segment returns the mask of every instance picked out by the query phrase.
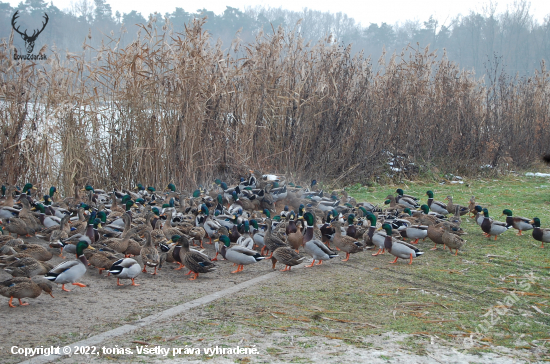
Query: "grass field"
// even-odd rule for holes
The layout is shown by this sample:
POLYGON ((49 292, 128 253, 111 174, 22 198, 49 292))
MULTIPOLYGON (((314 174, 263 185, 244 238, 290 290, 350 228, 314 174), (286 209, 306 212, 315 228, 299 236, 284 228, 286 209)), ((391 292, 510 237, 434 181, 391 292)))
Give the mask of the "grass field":
MULTIPOLYGON (((550 244, 542 250, 530 233, 518 237, 512 229, 500 236, 497 241, 486 239, 473 219, 464 216, 462 225, 468 234, 464 236, 468 242, 456 258, 447 250, 429 251, 434 246, 428 238, 418 246, 427 253, 409 265, 402 259, 395 265, 388 264, 394 257, 387 254, 373 257, 370 251, 353 255, 347 263, 337 259, 318 267, 293 270, 255 289, 242 292, 230 298, 225 298, 154 328, 144 329, 116 343, 124 346, 133 341, 162 345, 168 339, 171 345, 197 345, 201 343, 229 345, 257 345, 266 354, 281 361, 310 362, 322 344, 338 342, 360 348, 382 349, 386 345, 379 335, 388 335, 397 338, 393 343, 416 355, 426 355, 426 345, 435 342, 466 353, 498 352, 506 348, 528 360, 545 360, 550 339, 550 244), (299 348, 308 355, 293 355, 293 348, 299 348)), ((491 216, 499 220, 503 209, 510 208, 516 215, 540 218, 543 226, 550 226, 550 181, 545 178, 508 177, 498 180, 467 180, 462 184, 447 184, 412 182, 397 186, 353 187, 349 193, 360 201, 381 202, 398 187, 426 201, 425 193, 428 189, 435 192, 435 199, 442 201, 446 195, 452 195, 456 204, 465 204, 473 194, 479 204, 488 208, 491 216)))

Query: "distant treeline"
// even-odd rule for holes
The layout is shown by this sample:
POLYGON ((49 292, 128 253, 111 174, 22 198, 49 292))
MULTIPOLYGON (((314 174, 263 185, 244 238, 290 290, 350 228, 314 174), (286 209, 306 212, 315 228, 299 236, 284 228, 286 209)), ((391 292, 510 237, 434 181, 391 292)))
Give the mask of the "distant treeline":
MULTIPOLYGON (((473 11, 466 15, 457 16, 441 25, 431 17, 426 22, 408 21, 398 25, 380 24, 360 25, 353 19, 342 13, 335 14, 311 10, 298 12, 281 9, 257 7, 243 11, 228 6, 223 14, 217 15, 205 9, 199 9, 193 12, 177 7, 172 13, 146 15, 133 10, 123 14, 113 12, 110 5, 103 0, 80 0, 65 12, 42 0, 27 0, 14 8, 7 3, 0 2, 0 38, 8 38, 12 30, 11 17, 16 10, 20 10, 22 29, 40 27, 44 11, 48 13, 50 20, 48 25, 37 41, 37 50, 46 44, 51 48, 54 44, 60 52, 81 53, 84 39, 90 37, 87 41, 94 49, 108 42, 110 38, 119 39, 122 24, 128 33, 122 37, 118 46, 123 47, 132 42, 138 29, 137 24, 147 24, 152 19, 162 23, 166 17, 175 32, 184 33, 184 26, 195 18, 207 17, 205 28, 212 36, 212 41, 222 40, 223 47, 228 47, 240 29, 238 36, 243 43, 253 43, 257 34, 261 31, 273 33, 280 26, 287 30, 296 29, 306 41, 318 41, 331 33, 336 42, 344 46, 352 44, 352 54, 361 51, 376 62, 383 53, 388 60, 391 54, 410 51, 409 44, 416 49, 430 46, 431 50, 438 49, 441 57, 444 49, 448 59, 457 63, 463 68, 475 70, 478 75, 487 74, 487 61, 499 57, 501 65, 508 74, 530 75, 541 66, 541 61, 550 59, 550 16, 546 17, 542 24, 534 20, 528 4, 524 1, 517 2, 514 8, 498 13, 493 5, 487 5, 485 11, 478 13, 473 11)), ((22 50, 24 45, 20 36, 15 34, 14 44, 22 50)))

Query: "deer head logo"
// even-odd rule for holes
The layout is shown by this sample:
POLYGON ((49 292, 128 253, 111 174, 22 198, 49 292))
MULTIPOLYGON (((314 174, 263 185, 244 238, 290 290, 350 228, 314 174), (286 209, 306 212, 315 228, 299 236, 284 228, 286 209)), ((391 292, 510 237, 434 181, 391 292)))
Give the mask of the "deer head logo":
POLYGON ((11 21, 13 29, 20 34, 25 43, 25 46, 28 54, 32 53, 34 48, 34 44, 39 34, 43 31, 47 24, 49 19, 45 12, 44 15, 45 22, 43 22, 42 29, 38 30, 34 30, 32 35, 30 37, 27 33, 27 29, 23 33, 19 31, 19 27, 16 27, 15 20, 19 17, 18 14, 19 10, 17 10, 13 16, 11 21))

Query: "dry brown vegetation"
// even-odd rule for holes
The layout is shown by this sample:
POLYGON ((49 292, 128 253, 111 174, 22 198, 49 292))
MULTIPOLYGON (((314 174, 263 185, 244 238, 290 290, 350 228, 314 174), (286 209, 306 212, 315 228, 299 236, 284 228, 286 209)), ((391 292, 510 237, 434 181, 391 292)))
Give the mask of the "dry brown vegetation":
POLYGON ((13 61, 12 39, 5 40, 0 46, 0 121, 2 130, 0 144, 0 179, 9 183, 29 181, 39 185, 55 184, 67 193, 86 183, 108 187, 132 185, 137 182, 160 186, 172 181, 180 188, 192 188, 198 183, 243 172, 247 168, 346 182, 368 179, 387 171, 388 152, 405 155, 408 160, 429 169, 435 165, 443 172, 477 174, 481 165, 520 167, 531 163, 548 150, 550 139, 548 124, 550 99, 549 74, 544 67, 529 79, 508 78, 497 71, 498 58, 492 66, 495 70, 493 79, 483 81, 430 49, 409 50, 385 63, 372 64, 369 58, 361 54, 352 55, 349 47, 343 47, 329 37, 314 44, 306 44, 295 30, 276 29, 270 34, 258 34, 254 44, 240 44, 237 34, 232 45, 213 44, 203 28, 204 20, 190 23, 183 34, 169 33, 157 36, 157 22, 143 25, 131 46, 119 50, 117 40, 106 36, 104 46, 96 50, 84 43, 82 54, 61 59, 55 49, 47 51, 47 62, 13 61))

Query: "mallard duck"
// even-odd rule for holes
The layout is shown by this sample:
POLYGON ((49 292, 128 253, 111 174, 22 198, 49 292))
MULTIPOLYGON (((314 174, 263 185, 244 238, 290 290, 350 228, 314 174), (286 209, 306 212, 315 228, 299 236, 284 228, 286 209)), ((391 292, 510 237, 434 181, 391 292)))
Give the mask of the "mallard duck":
POLYGON ((60 248, 60 254, 59 256, 63 257, 63 253, 62 255, 64 245, 63 242, 64 240, 68 239, 68 230, 71 230, 68 226, 68 222, 70 217, 69 215, 65 215, 62 219, 60 225, 58 229, 51 232, 49 242, 49 246, 53 248, 60 248))
POLYGON ((64 286, 69 283, 81 287, 87 287, 84 284, 77 282, 86 272, 88 262, 84 254, 84 250, 88 248, 89 249, 96 250, 85 241, 80 241, 76 247, 76 254, 78 258, 77 260, 62 262, 45 275, 46 279, 62 285, 62 290, 69 292, 64 286))
POLYGON ((404 195, 403 190, 401 189, 397 189, 396 192, 398 195, 395 199, 395 201, 399 204, 404 205, 409 208, 415 209, 419 207, 421 205, 417 202, 420 201, 416 198, 412 196, 408 195, 404 195))
POLYGON ((442 239, 444 244, 444 248, 446 245, 452 253, 452 249, 455 249, 455 256, 457 256, 458 252, 458 250, 462 248, 466 241, 459 236, 454 233, 452 233, 452 229, 453 229, 450 224, 444 224, 443 227, 444 231, 442 235, 442 239))
POLYGON ((426 193, 428 197, 428 201, 427 204, 430 209, 435 212, 439 214, 441 214, 445 216, 449 214, 449 212, 447 209, 447 205, 442 202, 434 200, 434 195, 433 191, 430 190, 426 192, 426 193))
POLYGON ((119 281, 121 279, 131 279, 132 283, 130 284, 133 286, 139 286, 139 284, 136 284, 134 280, 141 272, 141 267, 137 261, 131 258, 122 258, 113 263, 109 270, 110 273, 117 277, 117 286, 122 286, 119 281))
POLYGON ((33 229, 35 231, 41 230, 44 226, 41 225, 39 220, 34 216, 31 210, 31 206, 29 200, 26 198, 21 198, 19 203, 23 206, 18 215, 18 217, 26 223, 28 227, 33 229))
POLYGON ((36 275, 44 275, 54 267, 52 265, 46 262, 42 262, 34 258, 30 257, 23 257, 25 258, 18 259, 7 266, 3 269, 14 277, 25 277, 29 278, 36 275))
POLYGON ((319 226, 318 226, 321 233, 321 241, 327 245, 330 249, 330 242, 332 239, 335 232, 335 230, 331 225, 332 220, 337 217, 338 214, 331 210, 332 211, 328 211, 326 216, 325 223, 319 226))
POLYGON ((90 264, 91 265, 98 269, 98 273, 101 275, 105 269, 108 271, 108 277, 110 274, 109 270, 115 261, 121 259, 111 251, 107 251, 111 249, 106 247, 102 247, 89 253, 85 252, 86 257, 90 264))
POLYGON ((296 224, 296 215, 294 211, 290 211, 285 217, 282 213, 281 217, 286 219, 288 221, 285 227, 286 236, 287 235, 297 232, 298 228, 296 224))
POLYGON ((459 205, 455 205, 455 210, 454 214, 450 219, 449 217, 448 221, 459 226, 461 225, 462 221, 460 211, 460 207, 459 205))
POLYGON ((260 230, 258 222, 254 219, 253 218, 250 222, 250 223, 253 227, 252 235, 254 242, 259 249, 260 247, 260 254, 264 255, 263 254, 264 249, 266 248, 264 239, 265 235, 265 229, 266 231, 267 227, 262 227, 262 230, 260 230))
POLYGON ((348 214, 346 221, 347 219, 346 235, 351 237, 354 238, 359 239, 360 235, 362 238, 362 234, 358 234, 358 226, 354 224, 358 222, 358 220, 353 213, 348 214))
POLYGON ((385 200, 384 204, 388 205, 389 203, 389 210, 393 210, 402 211, 406 208, 411 208, 411 205, 409 204, 405 204, 397 203, 395 197, 392 195, 388 195, 385 200))
POLYGON ((31 279, 24 277, 15 277, 10 279, 0 282, 0 295, 10 298, 9 303, 9 307, 15 307, 12 303, 13 298, 18 298, 20 306, 25 306, 30 304, 21 302, 21 298, 36 298, 44 291, 53 297, 51 283, 41 277, 39 278, 31 279))
POLYGON ((240 234, 238 230, 239 229, 239 225, 235 224, 230 230, 228 237, 229 237, 231 242, 234 243, 236 243, 240 236, 240 234))
POLYGON ((470 212, 469 207, 458 205, 453 204, 453 197, 449 195, 446 198, 446 200, 448 200, 447 208, 446 208, 449 213, 454 213, 457 207, 458 207, 459 212, 460 216, 468 214, 469 210, 470 212))
POLYGON ((530 219, 522 217, 513 217, 513 213, 510 209, 507 209, 503 210, 503 215, 506 215, 506 224, 510 226, 511 225, 514 229, 518 230, 517 236, 521 236, 522 235, 522 231, 525 231, 533 229, 533 226, 530 219))
POLYGON ((369 212, 366 215, 366 220, 370 222, 370 225, 368 229, 363 235, 363 241, 366 247, 366 249, 371 249, 374 245, 372 238, 376 231, 376 220, 377 220, 375 215, 369 212))
MULTIPOLYGON (((110 238, 103 241, 101 243, 118 252, 119 253, 124 253, 128 248, 130 241, 131 237, 138 233, 139 227, 134 227, 127 232, 125 237, 121 238, 110 238)), ((161 236, 164 236, 163 232, 161 236)))
POLYGON ((397 195, 398 193, 399 199, 404 198, 410 199, 416 203, 418 203, 418 202, 420 199, 416 197, 411 195, 405 194, 404 193, 403 189, 400 188, 396 189, 396 191, 397 195))
POLYGON ((541 242, 541 248, 544 248, 544 242, 549 243, 550 241, 550 229, 546 228, 540 228, 540 220, 537 216, 531 220, 531 224, 532 223, 534 228, 533 231, 532 235, 534 239, 541 242))
MULTIPOLYGON (((216 270, 217 268, 213 262, 209 258, 203 254, 190 250, 189 245, 188 239, 184 236, 181 240, 180 244, 181 248, 179 252, 180 259, 182 264, 190 270, 194 275, 190 280, 194 280, 199 277, 199 273, 207 273, 216 270)), ((175 238, 173 236, 172 240, 175 238)))
POLYGON ((231 243, 229 237, 225 235, 220 235, 219 241, 223 244, 220 250, 220 252, 225 259, 237 265, 238 265, 237 269, 230 273, 237 273, 243 271, 244 265, 248 265, 253 264, 265 259, 261 254, 254 250, 245 247, 240 245, 235 245, 231 247, 230 246, 231 243))
POLYGON ((334 221, 331 225, 335 230, 335 234, 333 238, 333 242, 335 246, 346 253, 346 258, 342 262, 348 261, 351 254, 363 251, 363 247, 361 243, 357 241, 357 239, 347 236, 342 236, 342 230, 341 232, 342 223, 339 221, 334 221))
MULTIPOLYGON (((154 246, 158 246, 160 243, 164 243, 167 239, 162 228, 164 223, 165 224, 169 222, 164 222, 160 219, 158 219, 155 224, 155 228, 154 229, 150 231, 151 238, 154 246)), ((175 235, 179 235, 182 233, 178 231, 178 234, 173 234, 175 235)))
MULTIPOLYGON (((6 243, 14 239, 9 233, 8 231, 3 229, 3 226, 0 225, 0 246, 2 246, 6 243)), ((21 240, 21 241, 23 240, 19 239, 17 240, 21 240)))
POLYGON ((483 210, 484 218, 483 223, 482 221, 481 227, 487 237, 489 238, 494 235, 495 239, 493 240, 497 240, 497 236, 503 233, 512 227, 503 222, 495 221, 490 220, 488 211, 485 207, 483 210))
POLYGON ((18 217, 20 210, 16 208, 12 207, 5 206, 0 208, 0 219, 5 220, 13 219, 14 218, 18 218, 18 217))
POLYGON ((242 225, 242 226, 244 230, 242 235, 237 239, 236 244, 243 247, 250 249, 253 249, 255 244, 253 239, 250 235, 250 222, 247 220, 245 220, 242 225))
POLYGON ((448 225, 451 227, 450 232, 458 235, 462 235, 466 234, 463 229, 456 225, 450 223, 446 221, 428 227, 428 238, 434 242, 434 247, 429 250, 437 250, 437 245, 444 245, 443 239, 444 227, 448 225))
POLYGON ((276 262, 278 261, 285 264, 285 268, 280 271, 290 271, 292 266, 295 266, 302 263, 305 258, 299 254, 294 251, 291 247, 287 246, 282 246, 277 248, 273 251, 271 259, 272 259, 273 269, 275 269, 276 262))
POLYGON ((303 243, 303 239, 302 226, 300 226, 300 227, 296 229, 296 231, 287 235, 287 241, 290 246, 298 253, 299 252, 299 248, 303 243))
MULTIPOLYGON (((480 227, 484 220, 483 208, 481 206, 477 205, 476 205, 474 209, 475 212, 476 210, 475 220, 478 225, 479 225, 480 227)), ((493 219, 491 218, 489 218, 492 223, 493 219)))
POLYGON ((471 196, 470 200, 469 201, 468 210, 469 208, 469 213, 472 214, 471 218, 475 218, 475 216, 477 212, 475 209, 476 205, 475 196, 471 196))
POLYGON ((239 209, 251 211, 259 208, 260 202, 256 199, 256 195, 252 193, 248 194, 249 198, 243 194, 240 198, 234 190, 232 193, 232 199, 234 202, 228 210, 230 214, 239 209))
POLYGON ((179 243, 180 235, 174 235, 171 239, 164 243, 159 244, 161 251, 166 252, 166 261, 172 263, 177 263, 178 267, 173 270, 180 270, 184 268, 184 266, 181 261, 180 256, 181 245, 179 243))
POLYGON ((3 236, 1 237, 5 238, 0 241, 0 247, 9 246, 9 247, 13 247, 24 244, 26 243, 22 240, 24 239, 14 238, 10 236, 3 236))
POLYGON ((383 232, 381 227, 375 231, 371 239, 372 239, 372 243, 378 248, 377 252, 372 254, 372 256, 377 256, 385 253, 385 244, 386 234, 384 230, 383 232))
POLYGON ((417 244, 420 239, 424 240, 427 236, 428 234, 428 230, 429 226, 421 225, 412 225, 408 226, 404 226, 403 228, 399 228, 398 231, 401 235, 403 238, 416 239, 411 243, 413 244, 417 244))
POLYGON ((17 234, 18 238, 22 236, 30 237, 31 236, 35 234, 35 230, 28 226, 22 219, 16 218, 9 218, 11 219, 7 220, 8 224, 4 224, 3 228, 9 232, 10 234, 13 233, 17 234))
POLYGON ((385 248, 388 252, 396 257, 394 261, 390 262, 390 264, 396 263, 399 258, 406 259, 410 259, 408 264, 412 264, 412 259, 420 256, 424 253, 417 249, 412 245, 402 241, 394 242, 392 238, 392 228, 390 224, 384 223, 381 228, 386 231, 385 244, 385 248))
POLYGON ((136 206, 134 202, 132 200, 128 200, 126 203, 126 207, 127 211, 120 213, 122 212, 114 212, 109 214, 109 218, 108 222, 106 226, 107 227, 115 229, 120 229, 126 226, 126 223, 124 217, 127 216, 131 218, 132 217, 131 210, 132 207, 136 206))
POLYGON ((72 228, 70 232, 68 233, 69 237, 70 237, 77 234, 85 234, 88 223, 88 222, 84 215, 84 208, 79 206, 78 211, 78 220, 74 222, 70 223, 72 224, 72 228))
POLYGON ((125 257, 134 257, 140 255, 142 247, 142 245, 137 241, 131 238, 130 237, 127 249, 124 252, 125 257))
POLYGON ((209 238, 209 243, 212 244, 212 239, 214 239, 219 238, 219 234, 218 230, 222 227, 220 223, 212 219, 211 219, 209 215, 206 215, 204 220, 203 227, 206 233, 209 238))
POLYGON ((55 216, 47 215, 46 213, 46 209, 43 204, 38 203, 37 205, 36 203, 36 207, 40 212, 38 218, 40 222, 45 228, 40 230, 40 231, 42 235, 43 231, 51 228, 58 228, 60 224, 61 220, 62 219, 55 216))
MULTIPOLYGON (((0 198, 0 207, 6 207, 13 208, 15 202, 13 197, 13 193, 17 190, 15 186, 8 186, 4 198, 0 198)), ((5 217, 0 217, 3 218, 5 217)))
POLYGON ((189 230, 188 235, 193 238, 193 242, 195 240, 199 240, 200 245, 201 249, 204 249, 203 244, 203 240, 205 237, 206 236, 206 232, 204 228, 200 227, 193 227, 193 228, 189 230))
POLYGON ((182 234, 182 230, 181 232, 178 228, 171 227, 171 223, 173 216, 173 211, 169 210, 165 212, 160 216, 166 216, 166 221, 162 226, 162 230, 164 234, 166 239, 170 239, 172 235, 177 235, 182 234))
POLYGON ((278 237, 274 234, 273 235, 272 220, 268 218, 264 221, 267 225, 267 231, 265 232, 264 239, 265 246, 270 252, 271 250, 271 255, 266 259, 271 259, 275 250, 280 247, 287 247, 288 245, 278 237))
POLYGON ((142 259, 144 265, 143 270, 144 273, 147 273, 146 266, 154 267, 154 273, 151 275, 156 275, 157 268, 160 262, 160 258, 158 250, 154 246, 149 232, 145 232, 146 243, 144 245, 141 249, 140 255, 142 259))
MULTIPOLYGON (((149 211, 145 216, 142 224, 137 225, 138 228, 139 226, 138 235, 140 236, 144 236, 144 233, 147 232, 151 233, 153 230, 155 226, 153 224, 157 225, 156 224, 157 220, 153 221, 156 217, 156 215, 151 211, 149 211)), ((168 239, 170 238, 165 238, 168 239)))
POLYGON ((439 223, 441 224, 432 225, 428 227, 427 234, 428 238, 433 242, 434 242, 434 247, 429 250, 437 250, 437 245, 440 244, 438 245, 444 244, 442 239, 443 233, 444 232, 443 225, 445 223, 439 223))
POLYGON ((417 218, 419 223, 422 225, 429 226, 434 225, 440 223, 442 219, 445 219, 445 216, 430 211, 430 209, 428 205, 424 204, 425 205, 421 205, 421 212, 416 212, 411 215, 416 218, 417 218))
POLYGON ((312 256, 313 260, 311 264, 305 267, 312 267, 317 259, 320 262, 316 265, 321 265, 324 260, 332 259, 339 256, 337 253, 328 248, 325 244, 318 240, 313 238, 314 236, 313 229, 314 231, 314 217, 312 213, 306 212, 303 216, 304 222, 306 225, 305 235, 304 233, 303 238, 302 245, 306 253, 312 256))
POLYGON ((64 215, 60 220, 59 218, 59 223, 55 225, 41 230, 39 236, 38 234, 35 236, 45 239, 47 239, 51 238, 51 233, 52 235, 54 231, 61 230, 59 229, 66 231, 67 233, 71 230, 68 224, 69 223, 70 215, 64 215))
POLYGON ((47 261, 54 257, 52 253, 42 246, 37 244, 21 244, 14 247, 15 251, 20 254, 25 254, 23 255, 30 256, 41 261, 47 261))
POLYGON ((279 188, 277 182, 273 182, 275 183, 272 183, 272 187, 268 190, 266 191, 269 193, 273 196, 273 200, 274 202, 278 201, 283 200, 287 197, 287 186, 285 185, 279 188))

